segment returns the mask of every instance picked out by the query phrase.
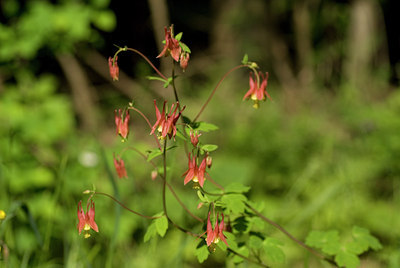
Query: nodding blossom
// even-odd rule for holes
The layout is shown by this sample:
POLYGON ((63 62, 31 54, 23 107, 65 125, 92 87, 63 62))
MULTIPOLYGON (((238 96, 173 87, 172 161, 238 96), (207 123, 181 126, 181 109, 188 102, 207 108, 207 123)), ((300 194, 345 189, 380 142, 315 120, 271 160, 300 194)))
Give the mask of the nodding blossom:
POLYGON ((151 136, 156 130, 158 131, 160 135, 160 139, 165 139, 167 135, 170 139, 175 136, 177 131, 176 127, 176 123, 185 107, 185 105, 177 114, 178 106, 179 108, 179 103, 177 102, 173 104, 172 105, 169 113, 167 114, 165 110, 165 108, 167 101, 164 101, 163 108, 161 114, 156 104, 156 100, 154 100, 154 104, 156 112, 156 121, 152 128, 152 130, 150 134, 151 136))
POLYGON ((221 240, 228 246, 225 235, 223 234, 224 228, 224 216, 222 213, 222 219, 220 224, 218 224, 218 219, 219 215, 217 213, 217 217, 215 219, 214 229, 212 226, 210 218, 211 210, 208 215, 207 226, 207 232, 206 230, 207 235, 206 240, 207 246, 209 246, 213 243, 216 244, 221 240))
POLYGON ((85 237, 86 238, 90 237, 89 231, 92 229, 97 232, 99 232, 98 226, 97 225, 95 221, 95 206, 93 200, 90 200, 90 203, 88 200, 87 206, 87 210, 86 215, 84 212, 82 206, 82 202, 81 200, 78 204, 78 208, 77 213, 79 222, 78 225, 78 229, 80 235, 83 229, 85 232, 84 238, 85 237))
POLYGON ((110 75, 114 82, 119 80, 119 68, 117 62, 118 57, 115 58, 115 62, 113 62, 113 58, 111 57, 110 56, 108 60, 110 75))
POLYGON ((126 112, 124 117, 123 115, 123 111, 120 109, 118 109, 118 113, 117 115, 117 110, 114 111, 115 117, 116 131, 117 135, 120 135, 123 139, 123 141, 125 141, 128 135, 129 131, 129 122, 130 116, 128 110, 126 112))
POLYGON ((201 166, 197 166, 196 160, 196 156, 193 156, 193 159, 191 159, 191 154, 189 154, 188 169, 183 175, 183 176, 185 176, 184 182, 185 186, 189 181, 198 182, 198 184, 202 187, 203 187, 205 179, 204 174, 205 176, 206 162, 206 158, 203 159, 200 165, 201 166))
POLYGON ((243 100, 248 99, 252 99, 254 103, 252 107, 257 108, 259 107, 259 101, 263 101, 266 99, 266 95, 270 100, 272 99, 266 90, 268 77, 268 73, 267 71, 264 77, 263 73, 259 72, 259 75, 255 74, 256 76, 256 82, 253 77, 253 73, 250 73, 249 80, 250 88, 247 92, 243 98, 243 100), (260 82, 260 78, 262 79, 261 84, 260 82))

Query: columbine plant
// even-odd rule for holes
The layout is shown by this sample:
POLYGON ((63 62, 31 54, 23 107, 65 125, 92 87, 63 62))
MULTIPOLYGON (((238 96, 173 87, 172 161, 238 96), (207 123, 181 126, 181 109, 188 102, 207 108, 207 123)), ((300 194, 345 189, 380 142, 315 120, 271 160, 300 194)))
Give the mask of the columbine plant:
POLYGON ((338 266, 355 267, 359 262, 358 256, 370 248, 376 250, 381 247, 378 240, 369 234, 368 230, 358 227, 353 228, 353 240, 350 247, 344 247, 340 244, 337 232, 322 232, 312 231, 304 243, 300 240, 295 238, 285 229, 261 213, 252 202, 248 201, 246 194, 251 188, 236 182, 223 186, 217 183, 218 178, 211 178, 207 171, 212 167, 213 159, 211 155, 219 146, 202 143, 202 138, 207 132, 218 129, 215 125, 198 121, 225 78, 234 71, 245 68, 250 70, 249 83, 250 88, 244 95, 243 100, 252 99, 254 108, 259 108, 260 103, 271 99, 267 89, 268 73, 261 72, 257 64, 249 61, 246 54, 241 64, 232 68, 220 80, 210 94, 193 120, 183 115, 187 106, 182 106, 175 83, 175 65, 177 62, 183 71, 188 67, 191 50, 181 41, 182 33, 174 35, 174 30, 171 26, 164 29, 165 37, 163 51, 155 58, 170 57, 173 64, 172 76, 168 77, 155 67, 149 59, 138 50, 121 46, 112 58, 111 56, 108 61, 111 78, 116 82, 119 78, 119 69, 117 63, 118 55, 123 52, 133 52, 141 56, 154 70, 157 76, 152 76, 148 79, 161 81, 164 88, 171 88, 174 97, 171 106, 167 105, 168 100, 164 100, 161 113, 154 99, 155 114, 148 116, 155 119, 153 125, 146 115, 130 102, 125 109, 116 109, 114 115, 117 135, 121 137, 124 143, 128 140, 130 113, 138 113, 147 123, 148 129, 134 131, 142 131, 153 134, 156 148, 143 152, 132 146, 126 147, 121 153, 113 156, 116 173, 119 178, 128 178, 122 154, 127 150, 132 150, 138 153, 153 166, 148 169, 151 179, 150 183, 157 183, 161 178, 162 184, 162 211, 154 216, 147 216, 129 208, 111 195, 93 190, 87 190, 83 193, 90 194, 87 205, 87 213, 83 212, 81 200, 78 205, 78 227, 79 235, 83 230, 85 239, 91 236, 89 230, 100 231, 95 221, 94 195, 106 196, 120 205, 129 212, 152 221, 144 238, 145 242, 158 234, 163 237, 170 225, 201 240, 195 250, 198 261, 202 262, 217 249, 227 252, 227 256, 237 263, 245 260, 264 267, 283 261, 285 256, 280 241, 268 236, 260 223, 264 222, 275 227, 290 239, 321 260, 338 266), (186 153, 180 157, 188 160, 187 171, 176 171, 184 177, 179 184, 186 185, 193 181, 192 188, 185 186, 187 190, 193 192, 192 198, 198 199, 197 209, 207 209, 200 218, 191 212, 197 208, 188 207, 180 199, 173 188, 177 181, 167 181, 167 160, 169 156, 169 149, 183 145, 186 153), (198 221, 198 225, 192 230, 185 229, 169 215, 165 196, 167 188, 189 216, 198 221), (204 191, 205 181, 215 186, 213 192, 204 191), (162 158, 160 167, 153 161, 157 158, 162 158), (334 241, 329 241, 328 237, 334 237, 334 241), (174 145, 168 147, 168 143, 174 145))

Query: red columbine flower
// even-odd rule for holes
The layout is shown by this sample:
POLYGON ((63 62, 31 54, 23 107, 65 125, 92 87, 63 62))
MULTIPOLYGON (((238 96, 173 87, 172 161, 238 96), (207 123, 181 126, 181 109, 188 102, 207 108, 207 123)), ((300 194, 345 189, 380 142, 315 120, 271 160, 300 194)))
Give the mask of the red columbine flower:
POLYGON ((190 56, 189 56, 190 54, 186 52, 182 52, 184 53, 181 53, 180 58, 180 66, 183 70, 184 71, 185 71, 188 65, 188 63, 190 56))
POLYGON ((113 58, 111 57, 110 56, 108 60, 110 75, 113 80, 114 81, 118 81, 119 77, 119 68, 117 62, 118 57, 115 58, 115 62, 113 64, 113 58))
POLYGON ((119 178, 126 178, 128 177, 127 174, 124 162, 119 156, 116 159, 115 154, 113 154, 114 164, 116 170, 119 178))
POLYGON ((198 137, 199 137, 203 134, 198 134, 198 132, 197 131, 193 132, 193 130, 190 130, 190 134, 191 142, 194 147, 197 147, 198 141, 199 143, 198 137))
POLYGON ((228 246, 225 235, 223 234, 224 226, 224 216, 222 213, 222 219, 220 224, 218 226, 218 219, 219 215, 217 213, 217 216, 215 220, 214 228, 213 230, 210 218, 211 210, 208 215, 207 226, 207 236, 206 240, 207 246, 209 246, 213 243, 215 244, 217 243, 221 240, 228 246))
POLYGON ((163 108, 161 114, 156 104, 156 100, 154 100, 154 104, 156 111, 156 118, 157 118, 156 122, 153 126, 150 135, 152 135, 156 129, 161 134, 160 138, 164 140, 168 134, 168 138, 174 137, 175 139, 176 131, 177 131, 176 127, 176 123, 185 107, 182 108, 178 114, 177 115, 177 111, 179 104, 178 102, 172 104, 169 114, 166 114, 165 107, 167 101, 164 101, 163 108))
MULTIPOLYGON (((250 87, 250 88, 243 98, 243 100, 251 98, 254 102, 253 108, 258 108, 259 106, 259 101, 263 100, 263 102, 266 98, 266 95, 270 100, 271 98, 267 91, 266 91, 268 76, 268 72, 266 72, 265 78, 264 76, 260 71, 258 75, 256 74, 257 77, 262 78, 262 80, 261 84, 256 83, 253 78, 253 73, 250 73, 249 81, 250 87)), ((259 79, 256 80, 259 81, 259 79)))
POLYGON ((83 229, 85 232, 85 236, 83 237, 87 238, 91 235, 87 232, 91 229, 92 229, 97 232, 99 232, 98 227, 95 221, 95 207, 94 203, 91 199, 90 202, 88 200, 87 207, 87 213, 85 214, 83 210, 81 205, 82 201, 79 202, 78 207, 77 213, 79 222, 78 225, 78 230, 80 235, 83 229))
POLYGON ((189 181, 198 182, 201 187, 203 187, 205 179, 204 177, 205 173, 206 165, 206 159, 204 158, 201 163, 199 167, 197 165, 195 156, 194 155, 192 160, 191 158, 191 154, 189 152, 188 170, 181 176, 185 176, 184 183, 185 186, 189 181))
POLYGON ((117 114, 117 110, 115 110, 115 120, 117 136, 118 134, 123 138, 123 142, 127 137, 129 132, 129 125, 128 127, 130 116, 128 110, 127 110, 124 119, 123 117, 123 113, 121 109, 118 110, 118 116, 117 114))
POLYGON ((168 30, 167 27, 164 27, 165 35, 165 43, 164 47, 162 51, 157 57, 157 58, 171 54, 171 57, 177 62, 179 62, 181 52, 181 48, 178 40, 175 39, 173 35, 173 26, 170 26, 168 30))

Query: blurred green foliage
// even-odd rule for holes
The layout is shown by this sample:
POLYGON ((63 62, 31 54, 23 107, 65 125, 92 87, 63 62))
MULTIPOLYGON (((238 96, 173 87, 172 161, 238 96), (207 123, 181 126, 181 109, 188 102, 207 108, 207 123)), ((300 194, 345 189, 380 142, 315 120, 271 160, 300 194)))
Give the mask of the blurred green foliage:
MULTIPOLYGON (((223 265, 234 268, 235 259, 226 263, 223 245, 210 256, 204 243, 180 232, 170 226, 166 233, 165 221, 154 222, 126 213, 108 199, 96 197, 96 221, 101 231, 86 240, 78 236, 76 208, 84 190, 91 189, 93 184, 101 191, 113 194, 130 207, 152 216, 161 211, 161 184, 150 180, 151 166, 131 151, 125 153, 129 179, 116 181, 112 164, 112 152, 123 148, 118 139, 106 145, 90 134, 81 132, 78 128, 70 95, 59 91, 61 79, 53 74, 38 72, 39 67, 31 65, 43 51, 54 56, 58 53, 73 53, 77 48, 102 43, 101 31, 112 31, 116 25, 115 15, 108 8, 109 0, 77 1, 60 1, 57 5, 46 1, 29 1, 23 10, 19 1, 8 0, 1 3, 9 24, 0 24, 0 55, 2 86, 0 93, 0 209, 6 211, 8 217, 0 223, 1 265, 12 267, 193 267, 223 265), (201 266, 195 257, 202 261, 208 258, 201 266)), ((286 95, 272 76, 269 85, 274 102, 262 104, 259 110, 254 111, 249 103, 239 103, 247 88, 247 77, 238 75, 227 79, 204 115, 204 120, 217 125, 219 130, 203 136, 205 144, 219 144, 213 155, 213 165, 210 176, 224 186, 235 182, 252 186, 248 193, 225 196, 232 210, 243 210, 238 200, 248 199, 263 204, 263 213, 282 225, 296 236, 305 240, 310 231, 327 232, 337 229, 344 241, 352 241, 355 225, 368 229, 382 244, 382 250, 362 255, 362 264, 373 267, 399 267, 400 212, 398 213, 400 201, 400 93, 391 91, 383 98, 367 98, 378 95, 374 87, 385 90, 378 75, 371 78, 375 83, 363 91, 341 84, 334 94, 326 90, 312 91, 301 97, 295 109, 288 109, 286 95)), ((276 267, 289 267, 307 262, 311 265, 323 265, 310 257, 276 230, 252 217, 235 220, 234 224, 245 233, 249 223, 267 232, 271 236, 263 240, 256 234, 249 234, 250 249, 267 252, 267 262, 276 267)), ((170 179, 179 196, 196 215, 204 217, 204 209, 194 210, 198 202, 194 191, 183 187, 181 175, 186 169, 187 160, 182 158, 182 151, 171 150, 169 163, 172 173, 170 179)), ((226 66, 216 63, 204 72, 205 80, 192 87, 196 94, 182 90, 188 116, 198 111, 200 98, 205 99, 218 80, 218 72, 226 66)), ((334 25, 336 33, 346 26, 346 7, 333 5, 335 10, 323 9, 322 22, 313 23, 315 37, 321 37, 325 24, 334 25)), ((334 62, 345 54, 341 41, 326 45, 322 39, 314 54, 316 61, 334 62)), ((129 142, 144 151, 149 147, 141 139, 146 130, 134 128, 139 119, 135 119, 129 142)), ((170 210, 171 217, 191 228, 198 225, 180 208, 170 210)), ((254 51, 248 55, 260 55, 266 52, 247 38, 242 45, 254 51)), ((290 6, 290 1, 275 1, 275 12, 284 14, 290 6)), ((230 244, 243 254, 248 254, 242 246, 245 241, 234 241, 230 244)), ((168 193, 168 206, 180 207, 168 193)), ((352 262, 348 255, 343 254, 342 259, 352 262)), ((197 227, 196 232, 202 233, 205 228, 197 227)), ((250 18, 242 16, 243 23, 250 18)))

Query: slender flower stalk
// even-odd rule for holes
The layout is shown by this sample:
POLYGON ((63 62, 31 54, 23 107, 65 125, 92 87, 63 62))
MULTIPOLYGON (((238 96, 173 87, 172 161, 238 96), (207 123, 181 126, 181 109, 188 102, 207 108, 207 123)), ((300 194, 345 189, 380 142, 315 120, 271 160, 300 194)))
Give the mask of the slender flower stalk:
POLYGON ((219 81, 215 87, 210 94, 208 98, 201 108, 200 110, 194 119, 193 122, 196 122, 207 106, 213 97, 219 87, 224 80, 229 74, 238 69, 245 67, 250 67, 247 65, 239 65, 231 69, 226 73, 223 76, 219 81))

